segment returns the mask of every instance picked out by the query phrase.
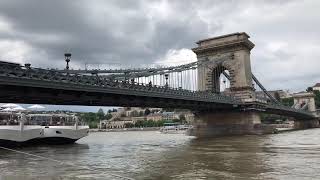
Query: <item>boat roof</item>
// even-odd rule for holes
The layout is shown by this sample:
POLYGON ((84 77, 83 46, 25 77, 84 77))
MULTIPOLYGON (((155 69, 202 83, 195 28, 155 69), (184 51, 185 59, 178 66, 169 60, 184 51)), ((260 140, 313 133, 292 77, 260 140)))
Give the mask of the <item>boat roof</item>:
POLYGON ((46 117, 55 116, 62 116, 63 117, 72 116, 74 115, 64 114, 29 114, 26 116, 48 116, 46 117))

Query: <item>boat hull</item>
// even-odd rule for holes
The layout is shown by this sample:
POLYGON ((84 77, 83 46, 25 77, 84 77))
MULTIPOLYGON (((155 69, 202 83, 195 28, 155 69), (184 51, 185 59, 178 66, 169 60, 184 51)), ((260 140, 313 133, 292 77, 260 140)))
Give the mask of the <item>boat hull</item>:
POLYGON ((26 143, 27 142, 31 141, 40 137, 41 135, 42 130, 41 126, 24 126, 23 129, 18 125, 14 126, 0 126, 0 146, 13 146, 22 145, 26 143))
POLYGON ((0 129, 0 146, 8 147, 19 146, 26 146, 44 144, 70 144, 75 142, 81 138, 87 136, 89 131, 89 126, 79 126, 76 128, 73 126, 45 126, 47 127, 41 126, 24 126, 22 131, 20 130, 20 126, 11 127, 7 126, 2 126, 0 129))

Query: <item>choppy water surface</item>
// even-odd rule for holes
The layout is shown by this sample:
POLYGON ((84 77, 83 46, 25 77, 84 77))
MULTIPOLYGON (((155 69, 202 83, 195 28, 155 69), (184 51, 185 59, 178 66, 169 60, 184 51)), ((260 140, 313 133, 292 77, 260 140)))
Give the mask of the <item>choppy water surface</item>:
POLYGON ((251 179, 320 179, 320 129, 313 129, 273 135, 255 136, 227 137, 201 140, 178 134, 167 135, 156 132, 124 132, 92 133, 87 137, 80 140, 77 144, 65 146, 43 146, 23 148, 19 150, 59 161, 49 160, 0 149, 0 180, 17 179, 121 179, 121 176, 136 179, 240 179, 246 180, 251 179))

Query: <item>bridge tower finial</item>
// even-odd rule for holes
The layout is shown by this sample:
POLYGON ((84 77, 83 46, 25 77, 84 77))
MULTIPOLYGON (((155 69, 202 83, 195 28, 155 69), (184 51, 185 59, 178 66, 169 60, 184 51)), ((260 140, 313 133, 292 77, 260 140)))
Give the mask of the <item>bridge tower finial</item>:
POLYGON ((65 60, 67 64, 66 65, 66 70, 69 70, 69 64, 71 57, 71 53, 65 53, 64 56, 65 56, 65 60))
POLYGON ((168 87, 168 82, 169 74, 165 74, 165 79, 166 83, 165 81, 165 86, 168 87))

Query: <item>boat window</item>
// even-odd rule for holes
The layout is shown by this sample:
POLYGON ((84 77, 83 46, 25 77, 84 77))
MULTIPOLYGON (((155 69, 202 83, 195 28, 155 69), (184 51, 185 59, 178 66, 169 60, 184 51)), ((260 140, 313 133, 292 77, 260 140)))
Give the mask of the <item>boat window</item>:
POLYGON ((50 126, 74 126, 77 121, 79 126, 83 124, 78 118, 78 120, 76 119, 77 117, 73 115, 63 114, 28 114, 27 117, 27 121, 25 124, 33 125, 50 126))
POLYGON ((1 112, 0 115, 0 125, 19 125, 19 116, 17 114, 8 112, 1 112))
POLYGON ((0 125, 19 125, 21 120, 24 122, 24 125, 31 125, 52 126, 73 126, 77 123, 79 125, 85 125, 78 117, 72 114, 62 114, 64 113, 58 114, 53 114, 47 113, 49 114, 36 114, 32 113, 28 114, 21 114, 10 112, 0 112, 0 125))

